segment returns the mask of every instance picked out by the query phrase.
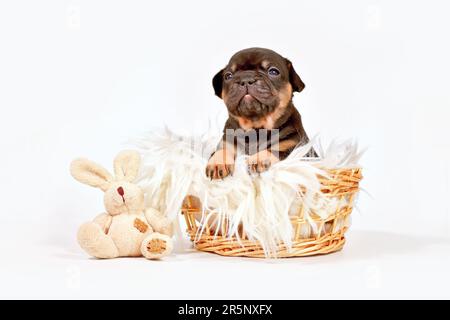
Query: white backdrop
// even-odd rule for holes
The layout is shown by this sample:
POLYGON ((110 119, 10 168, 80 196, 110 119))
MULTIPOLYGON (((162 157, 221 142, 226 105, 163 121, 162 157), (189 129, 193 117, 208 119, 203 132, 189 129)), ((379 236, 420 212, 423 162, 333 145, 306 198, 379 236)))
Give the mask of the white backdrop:
MULTIPOLYGON (((354 215, 353 230, 368 230, 381 236, 397 234, 428 238, 436 237, 447 243, 450 229, 449 193, 450 121, 449 61, 450 52, 448 12, 450 7, 447 1, 385 1, 371 0, 339 1, 159 1, 3 1, 0 5, 0 88, 1 196, 0 227, 3 249, 17 253, 20 241, 27 232, 33 243, 82 255, 74 240, 77 225, 103 210, 100 192, 78 184, 68 174, 70 159, 85 155, 111 168, 111 160, 128 139, 156 127, 166 125, 181 133, 201 132, 207 128, 209 120, 220 127, 226 118, 225 107, 213 92, 210 80, 236 50, 253 46, 268 47, 289 58, 306 84, 306 89, 295 97, 295 104, 301 112, 309 136, 320 134, 326 143, 335 138, 355 138, 368 149, 362 161, 365 177, 362 186, 372 197, 362 193, 358 204, 360 211, 354 215)), ((19 269, 2 265, 4 277, 19 276, 19 269)), ((444 260, 450 258, 446 250, 444 260)))

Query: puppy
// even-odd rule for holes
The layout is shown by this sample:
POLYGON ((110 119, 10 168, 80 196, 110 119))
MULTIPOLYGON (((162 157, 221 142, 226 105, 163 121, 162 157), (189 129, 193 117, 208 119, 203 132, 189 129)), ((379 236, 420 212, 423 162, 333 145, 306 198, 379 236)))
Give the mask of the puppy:
MULTIPOLYGON (((294 69, 291 62, 272 50, 260 48, 249 48, 238 52, 232 56, 227 66, 215 75, 212 82, 216 95, 222 99, 227 107, 229 116, 224 128, 223 137, 216 150, 210 157, 206 170, 207 177, 214 179, 221 179, 233 173, 235 159, 238 149, 250 156, 248 160, 249 171, 259 173, 268 169, 272 164, 287 157, 296 146, 306 144, 309 140, 303 127, 300 114, 294 106, 292 102, 293 93, 303 91, 305 85, 294 69)), ((315 150, 311 150, 309 155, 315 155, 315 150)))

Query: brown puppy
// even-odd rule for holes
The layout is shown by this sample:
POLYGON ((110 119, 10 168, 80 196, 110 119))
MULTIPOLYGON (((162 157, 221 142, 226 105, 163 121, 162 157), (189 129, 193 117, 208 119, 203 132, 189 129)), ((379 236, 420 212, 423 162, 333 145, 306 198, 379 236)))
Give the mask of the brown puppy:
MULTIPOLYGON (((257 48, 250 48, 238 52, 232 56, 227 66, 216 74, 213 79, 213 85, 216 95, 223 99, 228 109, 229 117, 225 125, 223 139, 209 160, 206 170, 206 175, 212 179, 223 178, 234 172, 234 162, 238 147, 250 156, 248 163, 250 172, 261 172, 265 170, 272 164, 287 157, 296 146, 306 144, 309 140, 303 127, 300 114, 292 103, 293 92, 302 92, 305 86, 289 60, 269 49, 257 48)), ((313 149, 309 155, 315 155, 313 149)))

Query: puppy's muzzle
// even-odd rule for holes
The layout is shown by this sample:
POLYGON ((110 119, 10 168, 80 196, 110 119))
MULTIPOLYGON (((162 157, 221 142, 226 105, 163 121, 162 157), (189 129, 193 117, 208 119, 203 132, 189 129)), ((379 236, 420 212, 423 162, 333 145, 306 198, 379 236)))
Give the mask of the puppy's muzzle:
POLYGON ((240 77, 242 78, 239 80, 238 81, 239 85, 245 87, 243 86, 248 86, 246 87, 253 85, 256 81, 255 77, 251 76, 240 77))
POLYGON ((236 79, 235 82, 242 87, 246 87, 251 86, 255 84, 257 80, 256 75, 254 71, 242 71, 236 79))

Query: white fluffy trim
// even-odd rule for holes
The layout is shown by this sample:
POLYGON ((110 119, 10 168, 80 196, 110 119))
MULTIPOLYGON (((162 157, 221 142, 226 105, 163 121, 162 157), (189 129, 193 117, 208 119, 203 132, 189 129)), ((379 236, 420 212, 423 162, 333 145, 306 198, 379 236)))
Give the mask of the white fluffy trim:
POLYGON ((317 178, 317 174, 326 175, 320 168, 357 167, 361 155, 355 142, 347 141, 341 143, 333 142, 325 150, 316 137, 307 145, 295 149, 286 159, 275 164, 267 171, 258 175, 250 175, 247 171, 246 156, 237 156, 234 176, 221 180, 209 181, 204 174, 207 161, 220 139, 220 135, 211 133, 195 137, 184 137, 177 135, 167 129, 150 133, 135 142, 141 153, 143 161, 139 182, 146 195, 146 206, 157 209, 173 220, 179 212, 185 195, 196 195, 203 203, 203 215, 202 220, 215 221, 217 231, 224 216, 230 220, 229 236, 239 237, 238 227, 241 223, 249 239, 259 240, 268 257, 274 255, 278 244, 283 242, 289 249, 293 232, 289 217, 290 213, 303 202, 305 218, 310 222, 313 231, 316 226, 309 217, 311 210, 325 218, 330 211, 323 209, 330 205, 320 191, 321 186, 317 178), (303 157, 313 145, 320 158, 314 160, 303 157), (301 192, 299 186, 305 187, 306 192, 301 192))

